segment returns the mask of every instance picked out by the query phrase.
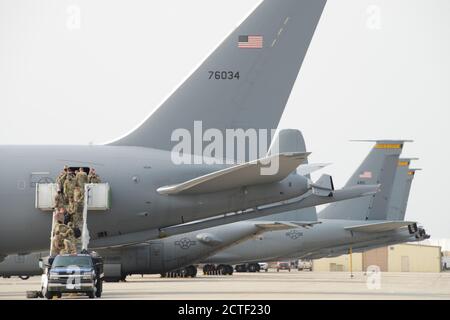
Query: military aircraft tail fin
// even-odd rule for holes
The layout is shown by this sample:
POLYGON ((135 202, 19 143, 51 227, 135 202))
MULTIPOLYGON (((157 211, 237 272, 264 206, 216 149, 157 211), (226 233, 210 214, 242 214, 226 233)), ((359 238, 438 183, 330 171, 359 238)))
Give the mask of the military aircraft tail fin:
MULTIPOLYGON (((302 132, 296 129, 281 129, 277 134, 272 142, 270 149, 269 147, 268 155, 286 152, 306 152, 306 144, 302 132)), ((317 221, 317 212, 315 207, 309 207, 309 208, 293 210, 258 218, 255 220, 293 221, 317 221)), ((328 164, 308 164, 307 160, 297 168, 297 173, 310 179, 310 173, 325 167, 328 164)))
POLYGON ((268 155, 274 155, 279 153, 290 152, 306 152, 306 146, 304 138, 301 131, 296 129, 280 129, 274 138, 268 151, 268 155))
POLYGON ((387 220, 404 220, 407 206, 409 198, 410 190, 412 185, 412 181, 415 175, 416 169, 410 169, 410 164, 412 160, 417 160, 417 158, 403 158, 399 159, 397 171, 395 176, 394 183, 390 200, 388 209, 387 220))
MULTIPOLYGON (((270 129, 276 129, 325 6, 327 0, 265 0, 237 27, 181 86, 135 130, 110 144, 115 145, 148 147, 171 151, 178 141, 172 141, 172 134, 178 129, 188 130, 194 137, 194 122, 199 121, 204 131, 211 129, 219 130, 225 138, 225 129, 234 129, 253 130, 266 129, 269 139, 271 135, 270 129)), ((198 154, 198 150, 194 150, 194 154, 198 154)), ((239 159, 246 161, 255 159, 239 159)))
POLYGON ((347 182, 346 187, 369 184, 367 185, 381 185, 380 191, 370 197, 360 198, 331 204, 319 213, 319 217, 325 219, 367 220, 385 220, 387 215, 388 206, 398 162, 405 140, 380 140, 375 142, 375 145, 362 163, 347 182))

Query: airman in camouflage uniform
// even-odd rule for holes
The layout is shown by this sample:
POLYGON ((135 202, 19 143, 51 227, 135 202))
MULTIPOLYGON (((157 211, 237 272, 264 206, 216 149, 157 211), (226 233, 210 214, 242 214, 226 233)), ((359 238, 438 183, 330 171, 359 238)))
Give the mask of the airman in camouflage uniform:
POLYGON ((68 226, 70 229, 70 231, 68 235, 68 241, 69 239, 73 247, 73 253, 76 253, 76 246, 78 242, 78 240, 75 236, 75 226, 71 221, 68 225, 68 226))
POLYGON ((63 207, 59 207, 61 208, 56 208, 53 214, 54 214, 54 218, 57 223, 62 223, 64 220, 65 208, 63 207))
POLYGON ((60 253, 64 246, 62 237, 61 236, 58 230, 52 238, 52 243, 51 254, 52 256, 60 254, 60 253))
POLYGON ((60 223, 55 226, 55 232, 59 233, 63 238, 65 238, 65 234, 69 228, 68 226, 62 223, 60 223))
POLYGON ((66 199, 66 204, 67 204, 71 201, 69 200, 73 200, 75 187, 76 187, 76 182, 72 175, 70 174, 69 174, 66 179, 64 183, 64 192, 66 199))
POLYGON ((88 176, 88 182, 91 183, 101 183, 101 181, 99 177, 96 173, 94 168, 91 168, 88 176))
POLYGON ((81 227, 82 221, 83 204, 80 202, 72 201, 69 205, 69 215, 70 213, 72 218, 71 220, 73 223, 75 227, 81 227))
POLYGON ((82 189, 78 186, 76 186, 74 192, 74 201, 82 203, 82 202, 84 198, 84 189, 82 189))
POLYGON ((79 172, 76 175, 76 182, 77 186, 81 189, 82 192, 84 192, 84 187, 87 182, 88 184, 88 176, 84 170, 83 168, 79 168, 79 172))
POLYGON ((54 203, 55 203, 54 208, 57 209, 63 208, 65 204, 65 199, 63 194, 62 191, 58 191, 57 195, 55 196, 54 203))
POLYGON ((76 205, 75 201, 69 201, 69 204, 67 205, 67 209, 66 209, 71 218, 70 219, 71 223, 72 222, 74 221, 74 217, 76 213, 76 205))
POLYGON ((64 225, 63 231, 60 231, 60 235, 63 237, 64 252, 70 254, 76 253, 76 250, 74 232, 72 228, 73 225, 70 222, 68 226, 64 225))
POLYGON ((64 169, 59 175, 56 180, 57 184, 57 190, 63 192, 64 187, 64 183, 67 177, 68 171, 68 166, 65 166, 64 169))

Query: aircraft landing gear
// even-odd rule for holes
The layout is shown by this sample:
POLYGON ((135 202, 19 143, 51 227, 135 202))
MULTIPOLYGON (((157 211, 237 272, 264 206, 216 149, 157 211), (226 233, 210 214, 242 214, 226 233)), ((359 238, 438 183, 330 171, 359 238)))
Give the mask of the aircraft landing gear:
POLYGON ((185 278, 189 277, 193 278, 196 277, 197 273, 197 269, 195 266, 191 265, 184 268, 173 271, 162 273, 161 276, 163 278, 185 278))
POLYGON ((233 273, 233 267, 229 265, 224 265, 222 264, 217 266, 212 264, 208 264, 203 267, 203 274, 206 275, 232 275, 233 273))

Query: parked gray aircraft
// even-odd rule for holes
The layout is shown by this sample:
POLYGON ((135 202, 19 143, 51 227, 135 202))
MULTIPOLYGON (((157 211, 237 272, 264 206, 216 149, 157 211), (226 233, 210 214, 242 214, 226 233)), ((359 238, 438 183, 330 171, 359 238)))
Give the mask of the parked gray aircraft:
MULTIPOLYGON (((203 130, 213 129, 225 136, 227 129, 249 129, 270 131, 277 126, 325 5, 326 0, 265 0, 254 11, 187 80, 184 84, 133 132, 107 145, 95 146, 0 146, 0 221, 0 258, 12 253, 42 250, 48 247, 48 236, 51 217, 35 207, 36 184, 53 181, 64 165, 72 167, 93 167, 111 187, 111 207, 107 212, 89 215, 91 247, 105 247, 137 243, 159 237, 162 228, 222 214, 256 208, 260 206, 293 198, 307 193, 313 186, 306 177, 289 174, 306 159, 307 154, 291 154, 272 155, 270 159, 279 159, 279 170, 274 175, 261 175, 260 171, 266 164, 251 158, 248 163, 234 165, 210 164, 176 164, 172 161, 174 142, 172 135, 178 129, 182 129, 196 137, 195 123, 200 122, 203 130)), ((203 159, 203 149, 201 143, 199 148, 194 147, 191 153, 203 159)), ((327 189, 321 193, 326 197, 327 189)))
MULTIPOLYGON (((285 230, 296 227, 298 225, 285 223, 241 221, 236 227, 231 230, 227 228, 219 227, 173 236, 159 240, 152 240, 148 242, 136 245, 114 249, 103 250, 99 252, 105 260, 104 271, 106 281, 117 281, 125 278, 127 274, 140 273, 165 273, 188 265, 236 243, 271 230, 285 230)), ((44 252, 24 255, 9 255, 0 264, 0 276, 6 277, 17 276, 26 279, 31 276, 39 275, 43 272, 39 267, 39 259, 49 255, 48 251, 44 252)), ((196 275, 197 268, 185 268, 186 275, 192 276, 196 275)))
MULTIPOLYGON (((268 231, 295 228, 299 226, 313 226, 317 221, 317 216, 307 218, 304 222, 296 220, 293 224, 287 220, 282 222, 254 220, 228 224, 236 220, 236 215, 226 215, 228 216, 215 218, 165 229, 163 231, 170 235, 175 227, 184 233, 146 242, 135 245, 99 250, 99 253, 105 258, 105 275, 108 280, 122 280, 126 275, 136 273, 144 274, 153 273, 159 273, 163 274, 181 268, 180 272, 191 277, 196 273, 196 268, 189 267, 182 268, 202 260, 213 254, 231 246, 268 231), (184 232, 187 230, 195 230, 197 231, 184 232)), ((7 257, 4 262, 0 264, 0 276, 27 276, 39 274, 38 261, 44 254, 32 254, 23 256, 13 255, 7 257)), ((365 185, 339 190, 335 190, 328 197, 309 195, 293 202, 294 207, 308 207, 311 200, 322 203, 370 195, 378 191, 378 186, 365 185)), ((303 138, 298 130, 282 130, 274 141, 278 149, 284 152, 288 150, 297 150, 299 145, 304 145, 303 138)), ((282 203, 261 209, 254 213, 239 213, 237 218, 243 215, 250 217, 283 211, 290 204, 282 203)), ((316 168, 320 169, 324 165, 306 165, 307 172, 304 165, 297 169, 298 174, 303 174, 316 168)))
MULTIPOLYGON (((394 184, 395 189, 393 189, 390 201, 386 220, 391 221, 404 221, 412 181, 415 175, 416 171, 421 169, 410 169, 409 166, 411 159, 400 159, 398 168, 396 174, 394 184)), ((395 232, 388 233, 377 238, 359 242, 352 245, 352 252, 360 252, 381 247, 407 242, 414 242, 424 240, 430 237, 422 227, 413 224, 405 228, 401 228, 395 232)), ((349 249, 348 245, 324 248, 316 252, 312 252, 301 258, 310 259, 316 259, 324 257, 330 257, 337 256, 348 253, 349 249)), ((334 218, 339 220, 339 215, 334 218)))
MULTIPOLYGON (((371 183, 380 183, 382 187, 380 192, 370 197, 344 201, 330 205, 319 214, 319 223, 312 228, 299 228, 287 231, 271 232, 259 236, 222 251, 204 260, 205 263, 225 265, 248 263, 255 269, 257 261, 274 261, 289 258, 318 258, 335 254, 346 253, 350 247, 360 249, 410 241, 417 241, 428 237, 423 229, 418 229, 416 222, 404 221, 390 221, 386 220, 389 210, 391 194, 397 197, 402 197, 401 201, 407 204, 403 198, 409 195, 409 186, 404 182, 410 178, 407 170, 403 171, 397 176, 396 171, 399 161, 399 156, 403 147, 403 141, 377 141, 374 147, 358 169, 347 183, 346 187, 371 183), (408 191, 400 193, 391 190, 394 184, 403 185, 403 191, 408 191), (402 180, 394 183, 394 179, 402 180)), ((304 214, 311 217, 311 209, 306 213, 302 210, 297 212, 297 220, 304 221, 304 214)), ((270 218, 283 221, 276 216, 270 218)), ((392 203, 396 203, 399 199, 394 199, 392 203)))

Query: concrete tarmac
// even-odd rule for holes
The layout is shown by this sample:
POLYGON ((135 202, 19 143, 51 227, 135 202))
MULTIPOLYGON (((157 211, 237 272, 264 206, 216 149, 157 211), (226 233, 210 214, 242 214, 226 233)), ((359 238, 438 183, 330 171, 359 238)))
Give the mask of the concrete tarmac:
MULTIPOLYGON (((126 282, 104 284, 104 293, 102 299, 166 299, 173 300, 196 299, 235 299, 239 300, 252 299, 260 300, 269 299, 371 299, 450 299, 450 273, 382 273, 378 275, 368 276, 357 272, 352 279, 348 273, 342 272, 319 273, 321 272, 295 271, 290 272, 270 270, 269 272, 253 273, 236 273, 232 276, 205 276, 200 274, 195 278, 162 278, 158 275, 128 277, 126 282)), ((26 299, 25 294, 26 290, 38 290, 40 286, 40 277, 33 277, 25 281, 18 278, 0 279, 0 299, 26 299)), ((72 297, 62 299, 76 298, 81 300, 87 297, 72 297)))

